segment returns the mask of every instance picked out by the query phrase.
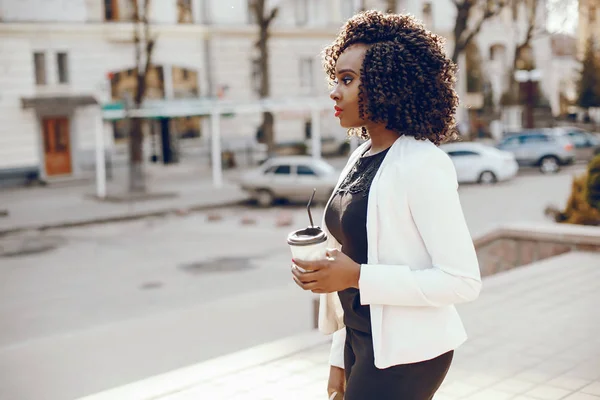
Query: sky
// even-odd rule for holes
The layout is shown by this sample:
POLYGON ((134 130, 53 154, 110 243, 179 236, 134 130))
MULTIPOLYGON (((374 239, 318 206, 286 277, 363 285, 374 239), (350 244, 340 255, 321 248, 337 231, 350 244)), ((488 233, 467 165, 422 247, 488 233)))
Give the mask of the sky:
POLYGON ((555 32, 575 34, 576 30, 578 9, 578 0, 548 0, 548 31, 555 32))

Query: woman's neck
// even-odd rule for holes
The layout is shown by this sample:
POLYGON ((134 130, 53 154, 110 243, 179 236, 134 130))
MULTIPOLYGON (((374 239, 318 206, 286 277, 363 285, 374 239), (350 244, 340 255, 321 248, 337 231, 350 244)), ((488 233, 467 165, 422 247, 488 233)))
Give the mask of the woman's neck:
POLYGON ((370 154, 374 154, 382 151, 390 147, 398 138, 401 135, 391 130, 385 128, 385 125, 378 125, 376 126, 366 126, 369 136, 371 140, 371 147, 369 151, 370 154))

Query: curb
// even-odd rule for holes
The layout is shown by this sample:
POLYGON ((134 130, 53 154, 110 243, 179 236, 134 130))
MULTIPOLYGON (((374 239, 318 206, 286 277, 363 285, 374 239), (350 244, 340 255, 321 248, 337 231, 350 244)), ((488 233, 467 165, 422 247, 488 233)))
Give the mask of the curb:
POLYGON ((4 229, 0 228, 0 237, 12 234, 28 231, 42 231, 51 229, 68 228, 90 225, 108 223, 129 221, 151 217, 157 217, 179 213, 182 209, 189 212, 196 212, 230 207, 242 205, 246 203, 249 199, 243 199, 215 204, 175 207, 159 210, 125 214, 113 216, 84 219, 78 221, 62 222, 11 228, 4 229))
POLYGON ((261 345, 169 372, 105 391, 80 398, 76 400, 156 400, 191 388, 205 381, 238 372, 263 364, 281 359, 300 352, 329 342, 331 338, 315 330, 308 333, 297 335, 261 345))

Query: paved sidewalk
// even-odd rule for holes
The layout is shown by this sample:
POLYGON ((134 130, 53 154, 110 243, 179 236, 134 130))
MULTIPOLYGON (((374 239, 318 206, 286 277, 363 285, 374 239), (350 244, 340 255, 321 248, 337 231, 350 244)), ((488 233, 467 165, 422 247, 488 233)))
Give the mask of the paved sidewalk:
MULTIPOLYGON (((480 298, 475 302, 458 306, 471 339, 457 351, 449 375, 434 400, 508 400, 600 400, 600 319, 597 314, 600 301, 600 253, 569 253, 487 278, 480 298)), ((87 397, 84 400, 194 400, 198 399, 217 400, 322 400, 326 398, 329 340, 314 332, 267 346, 248 350, 87 397)))
MULTIPOLYGON (((84 182, 52 185, 47 187, 39 187, 8 189, 0 190, 0 209, 8 210, 8 216, 0 218, 0 235, 21 230, 61 227, 99 222, 107 222, 175 212, 231 205, 248 199, 248 195, 232 182, 241 170, 224 171, 224 187, 217 189, 213 186, 210 171, 205 168, 175 165, 155 167, 149 170, 147 183, 150 193, 171 193, 175 195, 168 197, 135 201, 119 202, 99 201, 92 196, 96 193, 94 180, 84 182)), ((127 186, 126 176, 122 172, 107 184, 107 195, 122 194, 127 186)))

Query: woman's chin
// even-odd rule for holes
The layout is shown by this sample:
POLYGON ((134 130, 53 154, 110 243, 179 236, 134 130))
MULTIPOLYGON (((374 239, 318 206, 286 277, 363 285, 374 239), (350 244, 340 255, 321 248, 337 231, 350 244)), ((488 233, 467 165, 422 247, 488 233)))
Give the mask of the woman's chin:
POLYGON ((360 124, 347 123, 349 122, 342 120, 344 119, 340 119, 340 126, 343 128, 347 129, 356 128, 360 126, 360 124))

